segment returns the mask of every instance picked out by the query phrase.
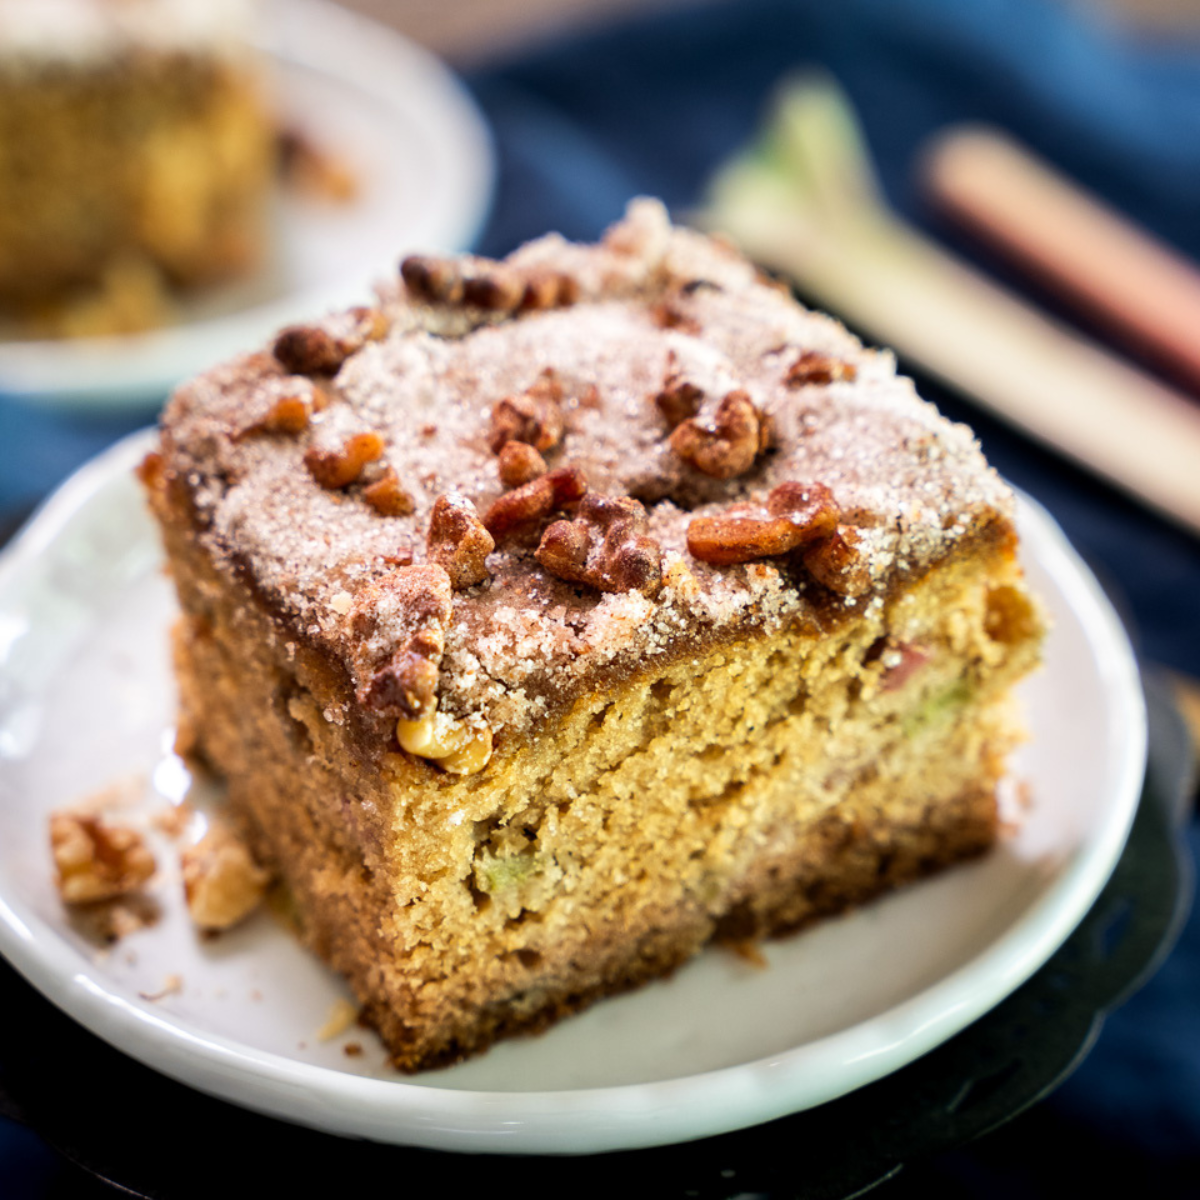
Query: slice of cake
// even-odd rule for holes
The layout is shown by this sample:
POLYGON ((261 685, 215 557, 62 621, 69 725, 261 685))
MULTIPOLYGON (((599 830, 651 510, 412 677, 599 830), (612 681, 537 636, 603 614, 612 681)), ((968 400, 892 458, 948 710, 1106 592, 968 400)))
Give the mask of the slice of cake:
POLYGON ((240 275, 258 264, 263 246, 265 209, 274 175, 275 137, 263 94, 260 63, 247 44, 249 0, 0 0, 0 266, 0 313, 35 334, 82 335, 128 332, 167 320, 176 291, 240 275))
POLYGON ((946 423, 881 353, 866 350, 834 321, 805 310, 722 243, 670 226, 660 205, 642 200, 595 247, 542 238, 504 260, 409 258, 377 304, 282 332, 272 349, 221 366, 176 392, 162 419, 162 447, 143 467, 183 609, 175 643, 185 738, 228 782, 229 802, 261 855, 291 886, 308 944, 347 977, 403 1070, 445 1063, 673 969, 711 940, 780 933, 988 848, 997 836, 996 787, 1015 736, 1009 689, 1037 659, 1041 625, 1016 562, 1011 496, 964 427, 946 423))

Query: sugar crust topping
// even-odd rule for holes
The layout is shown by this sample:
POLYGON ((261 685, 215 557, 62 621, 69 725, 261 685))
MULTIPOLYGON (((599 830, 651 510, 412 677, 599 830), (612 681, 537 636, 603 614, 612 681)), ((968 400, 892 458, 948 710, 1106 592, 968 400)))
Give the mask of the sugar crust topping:
MULTIPOLYGON (((504 265, 529 276, 549 270, 571 281, 571 304, 514 313, 461 304, 427 303, 400 280, 381 288, 378 306, 386 320, 369 339, 342 344, 351 351, 333 376, 292 375, 269 353, 251 354, 219 367, 177 390, 162 417, 164 470, 186 486, 201 541, 219 569, 248 579, 288 633, 345 663, 361 701, 378 666, 423 638, 440 710, 511 733, 527 729, 552 707, 592 687, 608 671, 634 671, 646 660, 704 640, 829 612, 831 601, 851 609, 871 603, 895 578, 937 562, 985 524, 1011 518, 1012 494, 986 463, 968 428, 947 422, 897 373, 890 354, 866 349, 834 320, 805 310, 722 243, 671 225, 658 202, 642 200, 595 246, 573 245, 552 234, 517 251, 504 265), (494 431, 496 403, 552 379, 562 432, 543 452, 547 468, 575 467, 591 492, 643 501, 645 534, 661 547, 661 588, 607 592, 551 574, 534 557, 548 521, 572 516, 570 504, 529 531, 495 539, 484 582, 438 593, 416 617, 404 589, 437 571, 426 536, 438 498, 452 494, 455 510, 483 512, 510 490, 499 477, 494 431), (784 483, 821 484, 835 496, 867 582, 865 593, 838 598, 780 558, 714 567, 689 553, 687 531, 694 518, 757 504, 784 483), (722 397, 743 392, 765 418, 770 440, 749 469, 725 479, 698 470, 672 446, 670 419, 655 401, 665 382, 684 380, 699 394, 697 421, 710 420, 722 397), (390 516, 363 500, 363 489, 322 487, 304 463, 313 447, 337 448, 362 435, 381 440, 382 456, 364 467, 364 479, 393 475, 411 501, 409 514, 390 516), (305 417, 302 431, 266 432, 281 397, 297 398, 305 417), (796 363, 832 363, 797 386, 796 363)), ((343 313, 318 326, 339 337, 349 327, 343 313)))

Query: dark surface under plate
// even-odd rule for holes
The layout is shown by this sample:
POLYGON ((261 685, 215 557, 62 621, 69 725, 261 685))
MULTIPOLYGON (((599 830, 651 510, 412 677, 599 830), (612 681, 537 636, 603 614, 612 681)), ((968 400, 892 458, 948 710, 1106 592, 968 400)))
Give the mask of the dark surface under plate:
POLYGON ((353 1179, 368 1193, 384 1182, 434 1178, 451 1194, 476 1192, 481 1186, 499 1194, 612 1195, 635 1179, 664 1181, 652 1193, 661 1196, 730 1197, 752 1193, 820 1200, 852 1196, 918 1161, 990 1131, 1045 1095, 1070 1073, 1093 1043, 1108 1010, 1131 992, 1164 957, 1186 913, 1191 891, 1190 862, 1179 835, 1191 782, 1191 758, 1186 732, 1161 680, 1147 673, 1145 685, 1150 717, 1150 752, 1143 794, 1128 845, 1109 883, 1079 928, 1042 970, 992 1012, 933 1052, 891 1076, 827 1105, 761 1126, 684 1145, 588 1157, 543 1158, 449 1154, 344 1140, 250 1113, 195 1091, 125 1057, 63 1015, 6 965, 0 963, 0 1112, 24 1122, 75 1163, 131 1194, 165 1200, 199 1200, 251 1187, 259 1172, 275 1194, 334 1195, 353 1179))

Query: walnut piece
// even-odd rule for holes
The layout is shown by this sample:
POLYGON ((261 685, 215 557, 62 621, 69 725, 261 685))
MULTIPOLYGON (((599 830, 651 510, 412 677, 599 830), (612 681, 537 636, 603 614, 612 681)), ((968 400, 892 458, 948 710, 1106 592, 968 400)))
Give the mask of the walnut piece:
POLYGON ((572 275, 542 267, 517 268, 510 264, 480 257, 452 258, 415 255, 403 259, 400 270, 408 293, 419 302, 446 306, 465 305, 493 312, 508 313, 520 308, 528 310, 545 310, 573 304, 579 296, 579 283, 572 275))
POLYGON ((489 507, 483 518, 483 525, 496 539, 532 525, 558 509, 583 497, 587 489, 586 481, 581 471, 575 466, 565 466, 550 472, 497 498, 489 507))
POLYGON ((378 340, 386 334, 388 327, 387 318, 376 308, 356 307, 328 319, 321 325, 297 325, 286 328, 277 336, 273 349, 275 357, 290 373, 305 375, 334 375, 347 359, 369 341, 378 340))
POLYGON ((247 846, 226 825, 214 823, 200 842, 183 850, 180 857, 186 902, 192 921, 201 929, 212 931, 228 929, 248 917, 261 902, 270 881, 270 875, 254 861, 247 846))
POLYGON ((308 426, 312 410, 311 398, 297 394, 281 397, 274 402, 266 414, 259 420, 242 431, 242 436, 258 433, 269 434, 273 433, 296 434, 303 432, 308 426))
POLYGON ((155 863, 140 834, 131 828, 104 822, 99 816, 63 810, 52 813, 50 819, 50 842, 57 873, 57 886, 62 899, 66 904, 85 904, 114 899, 134 892, 154 874, 155 863))
POLYGON ((430 760, 449 773, 465 775, 479 773, 487 764, 493 751, 493 739, 491 731, 486 725, 478 726, 436 711, 417 721, 408 721, 402 718, 397 723, 396 735, 401 748, 408 753, 430 760))
POLYGON ((673 430, 683 423, 696 417, 705 394, 700 388, 676 375, 671 373, 664 382, 664 386, 654 397, 654 404, 667 423, 669 428, 673 430))
POLYGON ((831 534, 808 549, 803 556, 804 566, 816 580, 838 594, 849 597, 856 597, 871 589, 871 580, 866 560, 859 547, 860 536, 854 528, 842 524, 831 534))
POLYGON ((534 268, 524 272, 525 290, 521 305, 525 310, 544 310, 572 305, 579 297, 579 283, 574 277, 565 273, 542 268, 534 268))
POLYGON ((463 293, 462 275, 456 260, 433 256, 414 255, 405 258, 401 263, 400 272, 409 293, 416 299, 425 303, 444 304, 454 304, 461 301, 463 293))
POLYGON ((507 443, 515 441, 530 445, 540 452, 548 450, 559 443, 563 430, 563 416, 560 406, 563 395, 562 385, 553 369, 548 369, 523 393, 503 398, 493 406, 489 442, 492 452, 498 454, 507 443))
POLYGON ((656 303, 651 310, 651 319, 657 327, 667 330, 677 330, 683 333, 696 334, 701 332, 701 325, 695 318, 684 312, 672 300, 664 298, 656 303))
POLYGON ((365 432, 351 435, 339 448, 329 449, 313 445, 304 454, 305 465, 316 482, 328 490, 337 490, 348 486, 357 480, 366 465, 380 458, 384 451, 384 442, 378 433, 365 432))
POLYGON ((379 478, 363 487, 362 499, 377 512, 384 516, 408 516, 414 511, 414 502, 412 496, 402 487, 395 469, 388 465, 379 478))
POLYGON ((467 273, 464 278, 463 302, 467 305, 498 312, 511 312, 521 304, 525 296, 526 286, 524 279, 513 269, 501 263, 488 263, 484 269, 467 273))
POLYGON ((428 558, 445 568, 453 590, 463 590, 490 578, 485 559, 495 546, 494 539, 480 520, 474 505, 468 498, 458 493, 448 493, 438 498, 432 510, 427 539, 428 558))
POLYGON ((401 264, 401 274, 409 293, 417 300, 425 303, 445 305, 461 304, 495 312, 511 312, 521 305, 526 295, 526 280, 518 271, 504 263, 480 257, 449 259, 432 256, 409 256, 401 264))
POLYGON ((452 589, 449 574, 441 564, 432 563, 398 567, 359 589, 347 620, 357 648, 353 660, 357 700, 372 711, 417 719, 435 710, 439 669, 452 610, 452 589))
POLYGON ((135 468, 136 477, 148 490, 153 491, 161 484, 165 465, 163 456, 155 450, 147 453, 135 468))
POLYGON ((521 441, 508 441, 501 447, 498 458, 498 473, 501 481, 507 488, 517 488, 547 473, 547 466, 542 456, 535 447, 521 441))
POLYGON ((623 592, 635 590, 647 595, 655 595, 662 585, 661 548, 657 541, 646 534, 646 515, 643 506, 631 497, 612 497, 590 492, 582 499, 575 520, 555 522, 546 530, 535 553, 538 562, 550 573, 569 582, 583 583, 605 592, 623 592))
POLYGON ((310 380, 289 376, 277 376, 261 381, 250 398, 247 424, 234 434, 235 441, 255 435, 283 434, 296 436, 308 428, 313 413, 319 410, 321 395, 310 380))
POLYGON ((769 442, 769 421, 743 390, 729 392, 722 400, 709 423, 696 416, 682 422, 670 436, 670 443, 676 454, 699 471, 713 478, 724 480, 738 476, 748 471, 769 442))
POLYGON ((784 381, 787 387, 794 389, 808 385, 825 384, 843 381, 853 381, 856 377, 856 368, 853 364, 810 350, 802 351, 796 360, 787 370, 784 381))
POLYGON ((729 565, 786 554, 835 533, 839 511, 830 491, 822 485, 787 482, 770 491, 764 508, 738 507, 720 515, 694 518, 689 524, 687 535, 688 550, 696 559, 715 565, 729 565))

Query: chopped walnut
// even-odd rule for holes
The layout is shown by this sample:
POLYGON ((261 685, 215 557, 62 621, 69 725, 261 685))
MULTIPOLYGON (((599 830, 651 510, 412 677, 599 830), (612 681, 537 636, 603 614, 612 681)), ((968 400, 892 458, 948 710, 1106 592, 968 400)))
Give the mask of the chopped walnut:
POLYGON ((68 904, 85 904, 114 899, 134 892, 154 874, 155 863, 140 834, 131 828, 104 822, 100 817, 80 812, 61 811, 50 814, 50 841, 57 874, 57 886, 63 901, 68 904))
POLYGON ((738 390, 726 394, 709 423, 696 416, 681 423, 670 436, 670 444, 678 456, 703 473, 717 479, 728 479, 746 473, 769 443, 769 421, 745 392, 738 390))
POLYGON ((475 725, 436 711, 416 721, 398 719, 396 731, 397 740, 404 752, 427 759, 451 774, 478 774, 487 764, 493 752, 493 735, 487 725, 475 725))
POLYGON ((652 398, 656 407, 672 430, 685 421, 697 416, 705 394, 702 389, 686 380, 679 371, 677 353, 673 350, 668 350, 662 388, 652 398))
POLYGON ((414 720, 434 711, 439 671, 452 610, 452 588, 448 571, 438 563, 402 566, 360 588, 348 619, 357 648, 354 660, 357 700, 372 711, 398 715, 414 720), (383 646, 378 643, 380 630, 399 627, 383 646))
POLYGON ((328 449, 314 445, 307 450, 304 456, 305 465, 316 482, 326 489, 335 490, 346 487, 357 480, 367 464, 380 458, 384 451, 384 442, 378 433, 364 432, 350 436, 340 448, 328 449))
POLYGON ((534 446, 518 441, 508 441, 501 447, 498 458, 498 473, 501 481, 507 488, 517 488, 547 473, 547 466, 542 456, 534 446))
POLYGON ((511 312, 521 305, 526 295, 526 281, 520 273, 506 264, 479 257, 469 257, 455 260, 431 256, 410 256, 401 263, 401 274, 409 293, 416 299, 425 303, 448 305, 462 304, 496 312, 511 312))
POLYGON ((658 542, 645 534, 646 516, 643 506, 631 497, 612 497, 589 492, 582 500, 575 520, 555 522, 545 532, 534 556, 548 572, 570 582, 583 583, 605 592, 638 591, 651 596, 661 588, 661 548, 658 542))
POLYGON ((662 299, 655 304, 651 311, 651 319, 659 328, 678 330, 683 333, 694 334, 701 332, 701 325, 696 319, 680 309, 677 304, 668 299, 662 299))
POLYGON ((700 388, 676 375, 670 375, 664 382, 664 386, 654 397, 654 404, 672 430, 697 415, 705 394, 700 388))
POLYGON ((826 384, 838 381, 853 381, 856 376, 856 369, 853 364, 810 350, 802 352, 785 374, 785 384, 790 388, 799 388, 807 385, 826 384))
POLYGON ((163 457, 159 452, 151 451, 144 456, 135 469, 135 473, 140 482, 152 492, 156 489, 161 481, 165 464, 163 457))
POLYGON ((526 282, 519 273, 502 263, 495 263, 484 260, 468 260, 483 263, 482 268, 464 274, 463 302, 467 305, 498 312, 511 312, 521 305, 526 295, 526 282))
POLYGON ((200 842, 183 850, 180 859, 187 907, 192 920, 199 928, 212 931, 228 929, 248 917, 263 899, 270 877, 268 872, 257 865, 243 841, 223 824, 213 824, 200 842))
POLYGON ((717 515, 694 518, 689 524, 687 534, 688 549, 695 558, 714 565, 728 565, 786 554, 833 534, 837 526, 838 508, 829 490, 822 485, 787 482, 771 490, 764 509, 743 508, 717 515))
POLYGON ((850 526, 842 525, 827 537, 818 542, 803 554, 804 566, 816 580, 836 593, 849 597, 856 597, 871 589, 871 580, 866 560, 859 547, 860 535, 850 526))
POLYGON ((572 276, 564 273, 543 268, 535 268, 525 272, 525 289, 521 307, 528 310, 544 310, 572 305, 579 297, 579 282, 572 276))
POLYGON ((567 504, 579 500, 586 493, 586 481, 578 467, 566 466, 550 472, 501 496, 491 504, 483 517, 483 524, 494 537, 500 538, 514 531, 530 526, 567 504))
POLYGON ((279 334, 274 344, 274 357, 291 373, 305 375, 334 375, 345 361, 369 341, 378 340, 386 334, 388 326, 387 319, 377 308, 356 307, 328 319, 321 325, 288 327, 279 334))
POLYGON ((412 496, 402 487, 395 469, 389 465, 377 479, 365 486, 362 491, 362 499, 377 512, 384 516, 408 516, 414 511, 414 502, 412 496))
POLYGON ((406 258, 401 263, 400 272, 409 293, 416 299, 426 303, 453 304, 461 301, 463 292, 463 281, 457 260, 432 256, 413 255, 406 258))
POLYGON ((306 397, 295 395, 283 397, 276 401, 266 415, 253 427, 254 432, 295 434, 304 431, 308 425, 312 409, 311 400, 306 397))
POLYGON ((380 561, 389 566, 408 566, 412 564, 413 560, 413 555, 411 549, 407 548, 402 548, 391 554, 380 555, 380 561))
POLYGON ((245 415, 245 424, 233 434, 235 442, 250 436, 275 434, 298 435, 309 427, 312 414, 319 410, 320 393, 311 380, 290 376, 274 375, 261 380, 248 398, 245 415))
POLYGON ((453 589, 462 590, 482 582, 490 577, 485 558, 495 547, 494 539, 479 519, 474 504, 466 497, 457 493, 449 493, 438 498, 432 510, 427 540, 429 558, 446 569, 453 589))
POLYGON ((786 481, 772 489, 767 498, 766 505, 768 512, 777 517, 785 517, 811 530, 814 536, 824 536, 835 529, 840 510, 830 490, 820 483, 802 483, 795 481, 786 481))
POLYGON ((493 453, 499 453, 507 442, 515 441, 530 445, 540 452, 548 450, 559 443, 563 430, 563 418, 560 406, 563 395, 562 386, 555 372, 549 368, 523 393, 503 398, 494 405, 489 443, 493 453))

